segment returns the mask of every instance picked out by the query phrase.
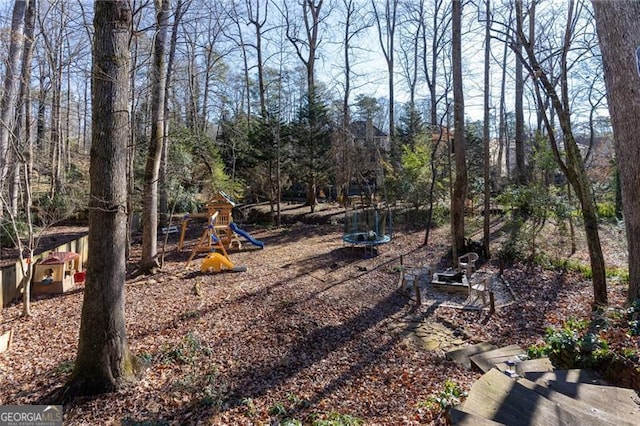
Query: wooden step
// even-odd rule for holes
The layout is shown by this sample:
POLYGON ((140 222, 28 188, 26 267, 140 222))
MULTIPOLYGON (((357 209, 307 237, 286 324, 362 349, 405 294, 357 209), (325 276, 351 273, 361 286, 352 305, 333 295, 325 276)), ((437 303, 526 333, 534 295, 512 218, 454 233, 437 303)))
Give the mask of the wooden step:
MULTIPOLYGON (((640 424, 640 399, 634 390, 612 386, 587 383, 557 380, 539 380, 534 383, 539 386, 538 392, 546 396, 546 391, 551 391, 563 394, 573 399, 589 406, 593 409, 613 414, 620 420, 620 424, 626 423, 631 424, 640 424)), ((586 379, 583 372, 582 379, 586 379)))
MULTIPOLYGON (((590 422, 584 424, 604 425, 620 425, 633 426, 638 422, 624 415, 620 416, 620 407, 614 402, 604 401, 594 404, 589 401, 574 398, 526 379, 520 377, 518 384, 541 395, 547 399, 572 412, 576 416, 585 416, 585 420, 590 422)), ((595 385, 586 385, 590 387, 595 385)))
POLYGON ((503 423, 496 422, 464 411, 464 410, 455 407, 451 408, 449 414, 452 425, 463 426, 492 426, 503 425, 503 423))
POLYGON ((497 347, 487 342, 482 342, 480 343, 471 345, 460 348, 450 351, 445 354, 447 358, 460 364, 464 366, 469 369, 472 367, 471 362, 469 358, 474 355, 484 352, 497 349, 497 347))
POLYGON ((483 352, 470 356, 471 363, 479 368, 486 373, 499 363, 504 363, 508 360, 515 360, 520 355, 526 355, 526 351, 517 345, 511 345, 483 352))
POLYGON ((605 385, 609 384, 599 376, 595 371, 586 369, 571 369, 567 370, 555 370, 547 372, 537 371, 528 371, 523 374, 524 377, 541 385, 544 385, 549 382, 569 383, 573 384, 580 383, 605 385))
POLYGON ((602 424, 607 424, 604 420, 609 421, 609 417, 601 412, 587 410, 584 405, 575 403, 572 399, 558 395, 554 395, 559 402, 551 400, 522 384, 526 384, 534 388, 538 385, 528 381, 521 383, 508 377, 497 369, 491 369, 478 380, 472 387, 466 400, 456 409, 477 416, 507 425, 550 426, 556 425, 575 426, 602 424), (572 404, 579 407, 576 409, 572 408, 572 404))
POLYGON ((549 358, 539 358, 535 359, 521 361, 516 364, 515 367, 509 366, 505 363, 500 363, 496 364, 496 368, 504 372, 515 371, 515 376, 523 377, 527 374, 532 373, 536 373, 541 375, 547 372, 553 372, 553 366, 549 358))

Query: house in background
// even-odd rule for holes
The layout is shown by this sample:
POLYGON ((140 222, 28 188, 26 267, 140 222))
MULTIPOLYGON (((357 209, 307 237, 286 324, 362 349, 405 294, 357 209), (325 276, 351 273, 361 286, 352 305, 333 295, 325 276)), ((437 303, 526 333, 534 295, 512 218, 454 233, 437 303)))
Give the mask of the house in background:
POLYGON ((365 195, 371 196, 376 193, 383 183, 383 175, 382 160, 388 158, 390 150, 389 136, 373 124, 371 119, 357 120, 351 122, 345 134, 341 132, 335 132, 333 139, 333 149, 335 161, 337 186, 341 186, 338 192, 346 196, 365 195))
MULTIPOLYGON (((615 157, 613 142, 611 134, 606 134, 603 136, 596 136, 590 149, 591 142, 588 137, 583 135, 576 135, 575 139, 579 149, 585 162, 585 166, 589 175, 594 182, 607 182, 613 174, 613 168, 612 161, 615 157)), ((500 154, 500 147, 498 139, 491 139, 490 144, 490 155, 492 168, 496 170, 500 161, 500 175, 498 178, 502 184, 506 184, 507 177, 513 177, 516 163, 515 154, 515 142, 511 139, 504 144, 500 154)), ((558 170, 557 183, 566 181, 564 177, 558 170)), ((529 168, 529 157, 532 153, 528 152, 525 155, 525 164, 529 168)), ((564 146, 560 140, 559 147, 560 151, 564 151, 564 146)))

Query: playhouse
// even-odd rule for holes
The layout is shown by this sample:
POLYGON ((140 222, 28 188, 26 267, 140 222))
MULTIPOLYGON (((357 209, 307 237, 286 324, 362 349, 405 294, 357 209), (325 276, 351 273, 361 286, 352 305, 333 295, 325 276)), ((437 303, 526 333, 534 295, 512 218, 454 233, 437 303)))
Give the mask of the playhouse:
POLYGON ((53 252, 44 260, 36 265, 34 269, 33 288, 32 287, 33 294, 54 293, 63 293, 74 288, 77 275, 81 270, 81 260, 79 254, 72 252, 53 252))

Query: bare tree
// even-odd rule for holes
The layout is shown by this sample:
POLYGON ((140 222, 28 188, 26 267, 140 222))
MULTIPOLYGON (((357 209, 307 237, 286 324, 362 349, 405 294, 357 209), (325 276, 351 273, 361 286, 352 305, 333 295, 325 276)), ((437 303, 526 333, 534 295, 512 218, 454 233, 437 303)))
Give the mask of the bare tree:
POLYGON ((254 47, 256 52, 256 65, 258 76, 259 97, 260 107, 260 113, 262 117, 267 117, 266 95, 264 63, 262 43, 263 45, 263 32, 267 21, 269 0, 263 0, 263 4, 258 0, 247 0, 245 1, 248 12, 248 20, 255 30, 255 43, 254 47))
POLYGON ((157 30, 154 44, 153 57, 151 69, 151 105, 152 113, 151 132, 144 175, 143 214, 142 255, 139 272, 154 272, 155 268, 159 265, 157 255, 158 201, 158 184, 160 163, 164 138, 165 124, 165 95, 166 73, 165 59, 166 53, 166 38, 169 26, 170 8, 170 0, 157 0, 156 5, 156 20, 157 30))
POLYGON ((491 194, 490 153, 490 68, 491 50, 490 46, 491 36, 491 27, 492 17, 490 0, 485 0, 485 40, 484 63, 484 103, 483 108, 484 112, 483 123, 483 164, 484 186, 484 209, 483 232, 483 244, 485 257, 490 258, 490 200, 491 194))
MULTIPOLYGON (((324 0, 301 0, 303 28, 299 28, 285 3, 285 14, 287 38, 294 48, 298 57, 305 67, 307 88, 305 103, 308 109, 309 132, 308 136, 314 139, 315 127, 321 124, 315 122, 316 117, 312 110, 317 106, 320 99, 315 82, 315 66, 321 40, 321 26, 329 15, 321 13, 324 0)), ((307 204, 313 212, 317 203, 317 171, 315 166, 307 169, 307 204)), ((317 140, 302 141, 311 151, 322 150, 317 140)), ((315 163, 316 158, 309 158, 309 163, 315 163)))
POLYGON ((404 15, 403 24, 401 28, 399 45, 401 53, 400 65, 409 89, 409 103, 411 108, 415 108, 416 102, 416 90, 418 82, 418 75, 420 52, 421 49, 426 50, 426 46, 421 46, 421 39, 422 35, 420 29, 422 28, 425 12, 423 0, 415 4, 411 3, 402 3, 404 7, 402 11, 404 15))
MULTIPOLYGON (((507 69, 507 54, 509 50, 509 44, 505 42, 504 45, 501 66, 501 79, 499 109, 499 126, 498 137, 499 143, 496 170, 496 175, 498 179, 502 179, 502 168, 503 158, 505 158, 505 162, 507 166, 505 171, 508 178, 510 172, 509 168, 510 144, 510 140, 508 136, 506 112, 506 91, 507 69)), ((512 18, 510 7, 509 11, 509 15, 507 20, 508 24, 506 30, 506 39, 508 39, 510 35, 510 30, 512 18)))
POLYGON ((320 33, 321 25, 326 20, 327 14, 321 13, 324 0, 301 0, 303 28, 301 29, 290 13, 288 7, 285 3, 285 14, 287 33, 287 37, 293 46, 299 59, 301 60, 306 70, 307 86, 308 93, 307 94, 308 102, 312 97, 316 86, 315 81, 315 66, 319 51, 318 51, 321 41, 320 33))
MULTIPOLYGON (((520 185, 525 185, 527 178, 525 160, 525 142, 524 119, 524 107, 523 103, 524 97, 524 81, 522 57, 522 41, 516 37, 514 48, 516 52, 515 77, 515 103, 514 107, 515 119, 515 161, 516 159, 515 170, 516 182, 520 185)), ((516 0, 516 3, 522 7, 522 0, 516 0)), ((532 7, 536 4, 533 0, 532 7)), ((531 20, 534 15, 530 15, 531 20)))
MULTIPOLYGON (((33 146, 31 138, 31 106, 30 99, 31 63, 33 48, 36 8, 36 0, 31 0, 27 7, 25 15, 25 35, 19 96, 19 105, 14 134, 16 141, 17 158, 15 170, 16 180, 14 195, 11 204, 13 213, 18 211, 18 188, 22 183, 24 200, 23 208, 28 229, 26 247, 22 247, 20 238, 18 238, 18 248, 20 255, 20 262, 22 266, 23 284, 23 316, 27 317, 31 315, 30 299, 31 295, 31 281, 33 269, 32 259, 39 240, 39 235, 35 235, 33 224, 32 209, 32 190, 33 156, 33 146)), ((12 215, 12 222, 16 235, 18 235, 15 219, 12 215)))
POLYGON ((397 22, 397 12, 399 0, 384 0, 384 14, 376 4, 376 0, 372 0, 372 6, 374 11, 374 15, 378 31, 379 43, 383 53, 387 67, 388 73, 389 109, 389 139, 393 142, 395 125, 394 106, 395 100, 394 87, 394 72, 395 34, 397 22))
POLYGON ((453 0, 452 5, 452 60, 453 82, 454 116, 454 133, 453 150, 455 158, 455 176, 453 192, 451 203, 451 221, 453 241, 452 245, 454 262, 457 263, 457 257, 465 248, 465 238, 464 207, 467 191, 467 175, 465 138, 463 78, 462 73, 462 58, 461 51, 462 43, 461 39, 462 33, 462 0, 453 0))
POLYGON ((448 2, 444 0, 433 0, 433 8, 431 11, 431 19, 429 24, 429 14, 423 7, 423 15, 420 30, 422 37, 422 43, 423 47, 421 54, 422 70, 429 90, 430 116, 429 122, 433 128, 436 128, 442 120, 438 119, 438 108, 441 101, 446 100, 445 89, 438 94, 438 83, 441 61, 445 59, 445 49, 450 46, 450 37, 451 9, 448 2))
POLYGON ((64 167, 65 150, 62 132, 62 93, 63 71, 65 64, 64 40, 67 17, 67 2, 58 0, 53 2, 41 4, 47 8, 38 15, 41 35, 44 45, 44 52, 50 84, 51 96, 49 123, 50 145, 51 183, 50 194, 52 198, 66 189, 64 167))
POLYGON ((575 30, 576 16, 574 9, 574 0, 568 2, 566 25, 560 55, 561 72, 559 76, 560 86, 558 91, 539 60, 533 44, 528 35, 524 32, 522 3, 516 1, 516 34, 522 44, 526 57, 521 58, 534 80, 537 93, 539 109, 542 113, 548 135, 556 160, 574 189, 581 205, 593 279, 594 297, 594 305, 599 306, 607 305, 607 294, 605 266, 598 229, 598 217, 590 181, 588 177, 582 156, 574 137, 571 121, 571 112, 568 88, 568 57, 571 47, 572 38, 575 30), (558 119, 565 151, 561 153, 555 136, 556 131, 545 111, 543 98, 541 92, 550 100, 553 109, 558 119))
POLYGON ((597 31, 601 47, 609 110, 612 120, 622 195, 629 259, 629 286, 626 303, 632 304, 640 298, 640 196, 637 183, 640 172, 640 134, 638 130, 638 117, 640 117, 640 98, 638 94, 638 78, 640 74, 640 33, 638 29, 638 18, 640 14, 640 2, 633 0, 621 0, 614 2, 593 0, 597 31))
MULTIPOLYGON (((13 7, 11 29, 11 35, 9 49, 9 54, 3 84, 2 96, 0 100, 0 194, 4 191, 9 168, 9 142, 14 128, 15 116, 17 101, 21 57, 24 44, 25 12, 29 2, 25 0, 16 0, 13 7)), ((4 202, 0 202, 0 218, 5 208, 4 202)), ((13 214, 18 213, 14 209, 13 214)))
POLYGON ((344 89, 342 99, 340 123, 340 139, 335 153, 339 166, 336 171, 336 182, 343 197, 348 196, 348 188, 354 173, 355 164, 360 160, 354 155, 353 137, 350 133, 351 117, 351 97, 354 75, 352 66, 354 42, 364 31, 372 26, 371 22, 362 16, 360 10, 364 5, 354 0, 341 0, 344 7, 341 24, 342 30, 342 45, 344 78, 343 85, 344 89))
POLYGON ((168 193, 168 157, 170 141, 169 136, 169 130, 170 94, 170 90, 178 41, 178 37, 180 22, 190 4, 189 0, 184 6, 183 0, 177 0, 175 7, 172 29, 167 62, 165 93, 163 101, 164 128, 160 169, 159 172, 159 201, 160 221, 164 227, 168 225, 169 218, 168 193))
POLYGON ((133 380, 137 362, 129 350, 126 329, 124 309, 125 304, 124 289, 126 274, 125 248, 126 244, 126 211, 127 185, 126 176, 127 160, 126 156, 129 133, 128 100, 130 64, 129 42, 131 35, 132 16, 129 0, 101 0, 94 3, 94 53, 92 79, 92 139, 90 173, 91 189, 88 261, 77 356, 70 381, 58 395, 63 402, 77 395, 90 395, 113 391, 133 380))
POLYGON ((235 35, 232 36, 237 47, 241 53, 241 57, 243 65, 244 86, 243 91, 244 96, 242 101, 245 106, 240 108, 247 113, 245 115, 246 121, 246 129, 249 130, 251 126, 251 112, 252 108, 251 101, 251 84, 249 58, 248 43, 245 42, 244 35, 241 24, 241 16, 237 5, 235 2, 230 6, 231 10, 227 11, 227 15, 234 24, 236 28, 235 35))

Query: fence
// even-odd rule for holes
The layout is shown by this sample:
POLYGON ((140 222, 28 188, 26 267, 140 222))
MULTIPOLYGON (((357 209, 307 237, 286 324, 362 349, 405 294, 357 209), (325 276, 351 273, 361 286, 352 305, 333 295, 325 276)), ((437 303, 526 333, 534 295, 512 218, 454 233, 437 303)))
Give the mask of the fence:
MULTIPOLYGON (((19 260, 15 265, 6 267, 1 270, 0 279, 0 305, 4 308, 22 295, 22 291, 21 284, 24 278, 22 265, 19 260)), ((86 262, 88 254, 88 234, 84 236, 66 243, 54 248, 35 255, 33 260, 34 264, 39 261, 45 259, 50 253, 55 252, 71 251, 79 254, 82 265, 86 262)))

